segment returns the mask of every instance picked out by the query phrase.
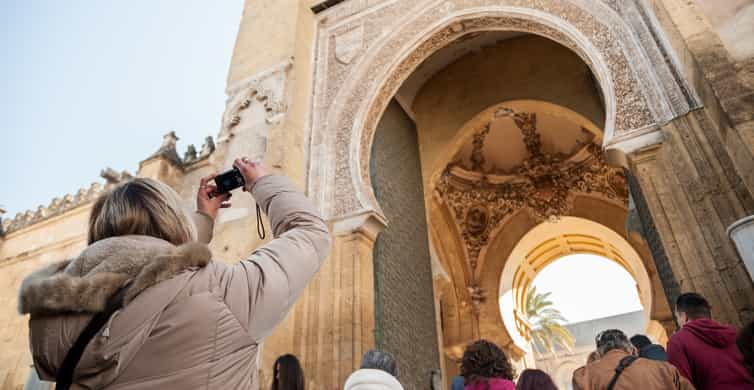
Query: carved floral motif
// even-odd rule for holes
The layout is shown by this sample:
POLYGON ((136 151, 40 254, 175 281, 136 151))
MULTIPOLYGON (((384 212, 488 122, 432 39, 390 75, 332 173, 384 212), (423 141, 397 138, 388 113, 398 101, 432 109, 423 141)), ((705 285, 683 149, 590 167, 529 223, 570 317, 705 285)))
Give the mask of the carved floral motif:
MULTIPOLYGON (((465 243, 472 269, 476 268, 480 251, 489 241, 491 234, 504 218, 519 210, 526 209, 538 220, 555 220, 571 212, 574 194, 598 194, 602 197, 622 203, 627 202, 626 181, 622 170, 607 165, 600 146, 591 142, 570 158, 543 152, 537 128, 535 113, 515 113, 511 110, 510 114, 523 136, 530 156, 512 171, 483 171, 480 164, 472 164, 472 172, 461 175, 454 173, 462 169, 457 162, 449 164, 440 178, 436 189, 451 210, 460 228, 462 238, 465 243)), ((483 138, 478 138, 478 133, 474 135, 474 148, 483 147, 483 138), (482 139, 480 147, 476 145, 477 139, 482 139)))

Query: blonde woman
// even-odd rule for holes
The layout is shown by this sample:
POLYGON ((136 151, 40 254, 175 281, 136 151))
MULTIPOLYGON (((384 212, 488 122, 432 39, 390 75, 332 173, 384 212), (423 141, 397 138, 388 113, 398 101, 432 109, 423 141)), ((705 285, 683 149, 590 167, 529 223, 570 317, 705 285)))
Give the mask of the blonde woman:
POLYGON ((209 242, 215 217, 220 208, 230 206, 228 194, 213 197, 212 175, 202 179, 197 197, 197 214, 185 212, 177 194, 169 187, 155 180, 138 178, 119 186, 97 200, 93 208, 89 225, 89 246, 76 258, 51 265, 27 277, 20 288, 19 311, 30 314, 30 346, 36 368, 41 379, 54 381, 68 352, 94 314, 104 312, 113 295, 123 296, 123 306, 111 316, 88 344, 73 373, 72 388, 101 389, 224 389, 257 388, 255 372, 259 344, 281 320, 319 268, 329 249, 329 231, 310 202, 285 177, 268 174, 261 165, 244 158, 233 162, 243 175, 247 184, 245 188, 268 215, 275 239, 251 253, 247 259, 234 265, 210 260, 211 252, 202 242, 209 242))

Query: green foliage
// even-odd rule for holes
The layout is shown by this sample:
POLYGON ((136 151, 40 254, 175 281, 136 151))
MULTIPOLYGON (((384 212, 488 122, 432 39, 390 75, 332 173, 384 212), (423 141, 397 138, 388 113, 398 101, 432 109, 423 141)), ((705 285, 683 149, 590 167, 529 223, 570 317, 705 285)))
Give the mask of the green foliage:
POLYGON ((526 299, 525 315, 532 328, 532 337, 535 350, 540 353, 547 352, 556 353, 558 347, 572 352, 574 345, 574 337, 564 325, 567 321, 559 311, 553 307, 552 301, 548 300, 551 293, 537 293, 536 287, 533 287, 527 292, 526 299))

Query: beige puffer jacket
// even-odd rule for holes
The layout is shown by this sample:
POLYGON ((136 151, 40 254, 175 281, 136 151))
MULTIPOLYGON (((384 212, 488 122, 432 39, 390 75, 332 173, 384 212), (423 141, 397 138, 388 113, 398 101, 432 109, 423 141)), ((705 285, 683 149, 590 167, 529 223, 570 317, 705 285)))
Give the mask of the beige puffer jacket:
POLYGON ((330 237, 327 227, 310 202, 282 176, 265 176, 256 182, 251 193, 267 213, 276 238, 253 252, 247 260, 231 265, 210 260, 211 253, 204 244, 193 243, 177 247, 160 239, 144 236, 121 236, 98 241, 86 248, 78 258, 54 264, 27 277, 20 290, 19 308, 22 313, 30 313, 30 343, 34 362, 42 380, 53 380, 68 350, 91 317, 90 313, 103 310, 108 297, 128 280, 134 281, 127 292, 124 308, 113 315, 108 323, 89 344, 74 375, 74 389, 255 389, 258 345, 282 319, 318 269, 328 253, 330 237))

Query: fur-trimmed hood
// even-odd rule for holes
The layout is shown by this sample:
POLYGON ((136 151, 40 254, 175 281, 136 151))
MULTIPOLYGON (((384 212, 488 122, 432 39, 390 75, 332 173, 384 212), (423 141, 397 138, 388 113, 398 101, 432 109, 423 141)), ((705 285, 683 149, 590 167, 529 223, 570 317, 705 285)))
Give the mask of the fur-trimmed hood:
POLYGON ((204 267, 210 261, 211 253, 205 244, 190 243, 177 247, 163 240, 147 236, 122 236, 105 239, 88 246, 77 258, 54 263, 31 274, 25 278, 20 287, 18 309, 21 314, 44 315, 75 312, 82 313, 95 313, 104 310, 109 297, 128 282, 132 282, 123 300, 126 305, 144 290, 160 282, 168 279, 186 270, 204 267))

